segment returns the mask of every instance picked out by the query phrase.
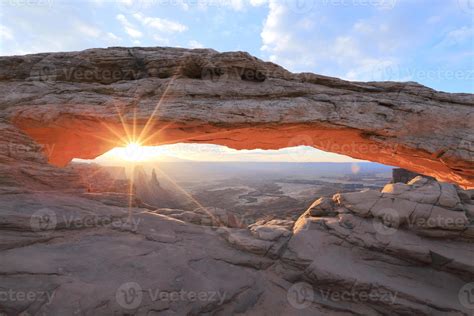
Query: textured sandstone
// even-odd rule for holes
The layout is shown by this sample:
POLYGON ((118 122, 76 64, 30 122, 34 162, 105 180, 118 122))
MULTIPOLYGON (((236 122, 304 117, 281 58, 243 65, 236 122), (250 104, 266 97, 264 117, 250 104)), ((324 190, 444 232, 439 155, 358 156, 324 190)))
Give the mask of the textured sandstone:
POLYGON ((399 183, 386 185, 380 192, 373 190, 358 192, 336 194, 333 198, 333 203, 328 205, 329 202, 313 205, 309 211, 311 216, 323 212, 334 211, 337 207, 340 214, 347 210, 362 217, 370 217, 378 219, 390 226, 401 227, 416 230, 420 233, 427 234, 430 229, 432 233, 446 233, 442 231, 437 231, 437 229, 452 231, 458 231, 459 234, 466 231, 470 223, 468 210, 474 205, 474 200, 466 200, 464 204, 460 201, 458 192, 466 193, 462 190, 449 183, 442 183, 418 176, 407 184, 399 183))
POLYGON ((220 144, 240 149, 261 148, 267 149, 306 145, 354 157, 398 166, 470 187, 474 186, 473 155, 474 96, 470 94, 451 94, 436 91, 412 82, 351 82, 313 74, 293 74, 274 64, 264 62, 242 52, 219 53, 208 49, 148 48, 108 48, 66 53, 50 53, 0 58, 0 117, 14 124, 43 146, 50 162, 62 166, 73 158, 93 158, 133 137, 133 121, 137 124, 136 134, 141 134, 140 140, 147 145, 180 142, 196 142, 220 144))

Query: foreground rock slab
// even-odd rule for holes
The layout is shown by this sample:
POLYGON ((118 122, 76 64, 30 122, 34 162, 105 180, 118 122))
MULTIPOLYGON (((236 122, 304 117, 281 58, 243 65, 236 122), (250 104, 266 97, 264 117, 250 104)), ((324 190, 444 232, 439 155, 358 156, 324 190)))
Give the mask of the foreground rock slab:
POLYGON ((0 241, 0 278, 2 298, 0 311, 7 314, 58 315, 70 314, 89 315, 111 315, 122 314, 145 315, 207 314, 220 315, 240 314, 251 315, 470 315, 474 307, 465 296, 474 286, 474 275, 473 192, 418 176, 408 184, 389 184, 382 190, 337 194, 332 199, 320 198, 295 222, 288 220, 262 220, 246 227, 224 212, 191 212, 174 209, 129 208, 109 203, 109 197, 72 192, 22 189, 1 191, 0 241), (442 209, 435 225, 426 227, 427 221, 410 222, 412 216, 429 219, 436 208, 442 209), (391 211, 382 216, 376 205, 385 199, 401 200, 391 204, 391 211), (417 204, 412 211, 407 213, 403 199, 417 204), (432 212, 416 213, 419 205, 431 206, 432 212), (442 225, 456 218, 455 225, 442 225))

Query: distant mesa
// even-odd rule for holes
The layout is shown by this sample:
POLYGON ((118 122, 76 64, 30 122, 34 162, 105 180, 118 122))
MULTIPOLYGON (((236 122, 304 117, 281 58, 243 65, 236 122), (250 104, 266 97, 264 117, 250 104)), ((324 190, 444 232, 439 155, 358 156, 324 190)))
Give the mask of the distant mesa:
POLYGON ((143 166, 135 166, 133 170, 133 184, 136 197, 146 204, 159 208, 178 208, 183 206, 183 200, 172 192, 162 187, 158 181, 155 169, 152 170, 152 174, 148 175, 143 166))

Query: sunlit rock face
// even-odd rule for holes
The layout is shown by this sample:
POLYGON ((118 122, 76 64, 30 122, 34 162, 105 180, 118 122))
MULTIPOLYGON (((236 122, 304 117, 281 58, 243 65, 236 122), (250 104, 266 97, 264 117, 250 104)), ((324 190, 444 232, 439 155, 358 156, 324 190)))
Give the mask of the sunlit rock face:
MULTIPOLYGON (((460 290, 468 280, 472 280, 474 271, 473 257, 474 223, 474 190, 464 190, 447 183, 441 183, 419 176, 407 184, 400 183, 388 184, 380 191, 374 190, 337 194, 331 198, 322 196, 295 223, 292 237, 280 259, 291 267, 285 272, 288 276, 297 273, 324 297, 328 293, 352 293, 357 300, 359 293, 369 292, 374 297, 365 301, 363 308, 375 308, 385 314, 418 314, 435 315, 449 311, 454 314, 468 315, 471 311, 460 303, 460 290)), ((363 306, 355 304, 356 311, 363 306)))
POLYGON ((116 48, 94 49, 78 52, 41 54, 0 58, 0 114, 7 124, 13 124, 37 143, 42 145, 50 163, 63 166, 73 158, 93 158, 132 139, 147 145, 182 142, 201 142, 223 145, 238 149, 275 149, 300 145, 307 145, 328 151, 404 168, 468 187, 474 187, 474 156, 472 127, 474 123, 474 96, 470 94, 454 94, 439 92, 412 82, 351 82, 313 74, 293 74, 274 64, 264 62, 243 52, 220 53, 207 49, 153 48, 116 48))
POLYGON ((386 226, 396 229, 404 229, 412 231, 419 235, 434 237, 462 237, 470 239, 474 236, 474 231, 468 218, 473 218, 474 190, 463 190, 454 185, 419 176, 407 183, 395 183, 387 184, 381 191, 375 190, 365 190, 360 192, 338 193, 331 198, 323 197, 314 202, 307 212, 306 216, 346 216, 343 214, 354 214, 360 217, 377 221, 386 226))

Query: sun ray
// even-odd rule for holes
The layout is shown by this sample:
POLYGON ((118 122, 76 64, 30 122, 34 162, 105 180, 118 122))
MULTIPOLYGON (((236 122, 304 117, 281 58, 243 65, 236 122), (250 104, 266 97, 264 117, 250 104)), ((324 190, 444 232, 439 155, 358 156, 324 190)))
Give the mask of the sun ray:
POLYGON ((164 92, 163 93, 152 112, 150 116, 145 124, 144 128, 141 131, 139 136, 138 137, 138 141, 142 143, 146 143, 142 141, 140 141, 143 137, 147 135, 150 122, 153 120, 155 115, 159 108, 160 108, 161 104, 166 97, 171 86, 177 78, 178 76, 182 71, 184 60, 182 60, 175 73, 168 82, 164 92))
POLYGON ((99 139, 115 145, 116 148, 117 144, 122 144, 124 140, 125 139, 123 139, 118 142, 116 138, 109 138, 93 134, 90 134, 90 137, 99 139))
POLYGON ((133 112, 133 116, 132 133, 133 133, 132 138, 133 136, 132 141, 138 141, 138 139, 136 137, 136 107, 134 107, 133 112))
MULTIPOLYGON (((129 221, 131 221, 132 215, 132 208, 134 193, 133 191, 134 187, 134 177, 132 172, 132 176, 130 178, 129 183, 128 202, 128 217, 129 221)), ((134 166, 132 170, 136 167, 134 166)))
POLYGON ((176 75, 171 78, 166 87, 165 90, 156 105, 151 114, 140 133, 138 137, 138 141, 142 143, 145 143, 142 141, 142 137, 144 137, 147 135, 150 124, 153 120, 156 113, 160 107, 163 101, 166 97, 170 88, 170 87, 176 78, 176 75))
MULTIPOLYGON (((160 129, 153 133, 149 135, 144 139, 141 139, 141 143, 145 144, 149 141, 155 137, 165 129, 169 126, 175 122, 171 122, 162 127, 160 129)), ((161 143, 160 144, 161 146, 161 143)))
POLYGON ((162 170, 157 166, 156 168, 160 174, 161 174, 180 191, 184 194, 194 203, 201 209, 205 212, 212 218, 213 222, 216 222, 216 218, 215 215, 208 211, 207 210, 203 205, 188 192, 178 184, 169 176, 162 170))
POLYGON ((100 123, 107 128, 110 132, 114 134, 123 145, 125 145, 130 142, 125 138, 113 128, 108 125, 107 123, 103 122, 100 123))
POLYGON ((128 138, 128 142, 134 141, 133 140, 133 138, 132 138, 128 129, 128 125, 125 122, 120 110, 116 104, 115 101, 113 104, 117 112, 119 118, 122 125, 122 127, 125 133, 127 138, 128 138))

